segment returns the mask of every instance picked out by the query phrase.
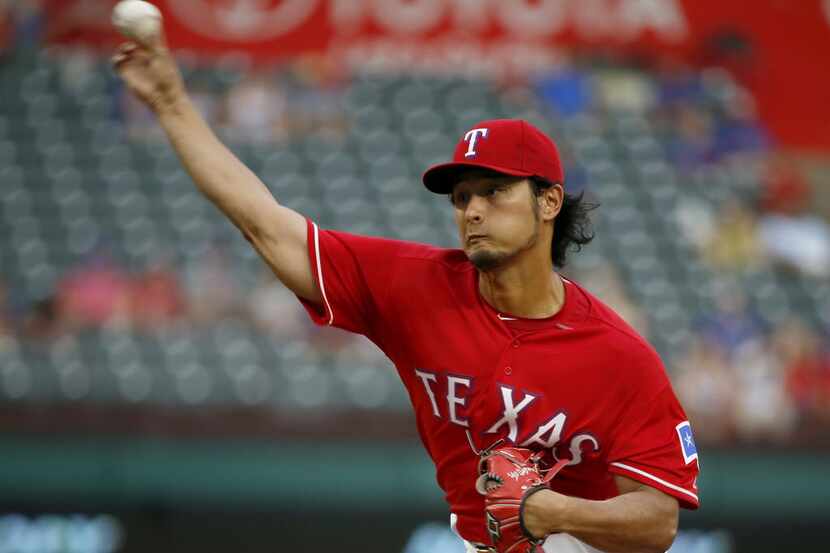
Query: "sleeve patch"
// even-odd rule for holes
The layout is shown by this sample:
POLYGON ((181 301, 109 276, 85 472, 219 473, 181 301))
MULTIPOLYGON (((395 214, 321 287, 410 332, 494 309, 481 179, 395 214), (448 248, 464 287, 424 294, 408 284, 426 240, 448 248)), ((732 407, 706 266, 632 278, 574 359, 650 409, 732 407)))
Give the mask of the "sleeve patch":
POLYGON ((691 426, 689 421, 684 421, 676 426, 676 432, 677 432, 685 462, 688 465, 693 461, 698 459, 698 454, 692 431, 691 426))

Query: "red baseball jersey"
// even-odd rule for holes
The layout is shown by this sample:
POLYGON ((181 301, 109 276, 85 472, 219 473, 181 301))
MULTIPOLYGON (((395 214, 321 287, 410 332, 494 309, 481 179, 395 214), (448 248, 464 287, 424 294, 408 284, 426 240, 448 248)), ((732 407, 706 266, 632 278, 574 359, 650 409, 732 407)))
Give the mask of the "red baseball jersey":
POLYGON ((624 475, 676 497, 684 508, 697 508, 697 454, 687 418, 674 393, 657 353, 609 308, 574 282, 565 281, 565 303, 555 316, 542 320, 522 319, 495 311, 479 294, 477 271, 462 251, 323 230, 308 221, 309 256, 323 299, 322 306, 303 302, 315 322, 366 335, 393 361, 412 401, 420 436, 437 469, 437 480, 458 520, 457 531, 468 541, 488 543, 482 496, 474 488, 478 459, 470 443, 480 450, 503 438, 508 444, 546 451, 547 459, 571 459, 553 483, 555 491, 588 499, 606 499, 618 495, 613 474, 624 475))

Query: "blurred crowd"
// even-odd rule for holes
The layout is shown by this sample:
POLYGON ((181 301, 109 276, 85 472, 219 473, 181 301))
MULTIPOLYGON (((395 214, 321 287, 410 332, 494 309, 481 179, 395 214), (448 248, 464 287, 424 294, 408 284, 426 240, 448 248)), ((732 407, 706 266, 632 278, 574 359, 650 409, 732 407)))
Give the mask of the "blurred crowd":
MULTIPOLYGON (((537 100, 557 118, 568 119, 587 112, 626 111, 644 113, 667 138, 663 145, 665 159, 682 175, 693 176, 713 166, 744 165, 757 169, 758 180, 756 194, 732 197, 718 206, 686 198, 675 207, 677 226, 710 271, 728 284, 718 291, 713 309, 693 314, 692 337, 684 351, 672 352, 666 361, 676 387, 702 442, 781 441, 830 428, 830 329, 817 327, 796 314, 777 321, 767 320, 747 293, 753 274, 766 273, 827 283, 830 279, 830 224, 813 210, 813 191, 794 160, 778 150, 758 118, 750 95, 737 86, 729 90, 712 85, 713 76, 666 60, 648 72, 595 71, 597 60, 563 57, 560 66, 529 84, 537 100)), ((151 334, 167 327, 211 325, 229 318, 241 320, 278 343, 301 339, 332 353, 358 347, 356 339, 341 333, 317 332, 296 300, 266 269, 253 289, 243 289, 235 277, 229 252, 219 242, 195 264, 183 267, 162 256, 138 269, 124 267, 102 246, 59 279, 51 294, 32 303, 16 304, 16 295, 0 280, 0 333, 44 340, 88 329, 114 326, 151 334)), ((311 133, 343 137, 349 129, 343 94, 344 75, 323 58, 303 58, 277 71, 240 70, 203 72, 184 62, 194 101, 213 127, 235 143, 280 143, 311 133)), ((615 266, 605 263, 569 274, 608 303, 645 336, 649 335, 649 318, 629 294, 615 266)), ((39 32, 38 2, 0 2, 0 12, 14 17, 0 17, 0 53, 13 34, 20 41, 39 32)), ((118 112, 132 140, 156 140, 161 134, 151 114, 121 89, 117 93, 118 112)), ((87 54, 80 53, 62 69, 69 82, 97 69, 87 54)), ((570 190, 591 190, 586 170, 574 160, 568 172, 570 190)))
POLYGON ((45 5, 44 0, 0 0, 0 59, 15 47, 37 46, 44 31, 45 21, 44 13, 45 5))
MULTIPOLYGON (((817 428, 828 428, 830 421, 830 327, 810 325, 808 313, 791 313, 781 321, 766 322, 758 313, 762 305, 748 301, 747 294, 756 274, 767 272, 782 280, 801 281, 804 286, 821 286, 830 280, 830 227, 825 219, 810 211, 811 191, 795 166, 787 158, 772 156, 765 160, 762 185, 758 198, 751 202, 733 199, 713 209, 692 202, 678 206, 678 220, 700 257, 714 273, 730 282, 719 292, 714 309, 698 316, 695 340, 677 363, 679 377, 677 384, 690 412, 701 421, 698 432, 711 433, 710 439, 721 440, 737 436, 750 440, 765 439, 780 440, 794 432, 809 436, 817 428)), ((827 303, 810 308, 827 311, 827 303)))
MULTIPOLYGON (((718 73, 702 73, 670 61, 660 62, 648 75, 610 70, 598 76, 585 65, 566 58, 559 69, 536 82, 537 94, 559 118, 606 110, 646 113, 657 128, 671 129, 664 144, 666 157, 682 176, 705 175, 708 169, 739 164, 753 169, 758 178, 754 190, 746 196, 732 196, 720 205, 684 197, 675 208, 676 224, 711 273, 727 284, 718 292, 713 309, 696 312, 689 346, 666 359, 675 386, 702 442, 811 440, 830 429, 830 327, 814 326, 796 312, 779 321, 766 321, 746 294, 755 274, 764 273, 787 279, 800 279, 808 286, 830 282, 830 223, 814 210, 813 190, 793 157, 779 151, 756 115, 752 97, 739 85, 720 89, 712 84, 718 73)), ((575 275, 647 337, 649 333, 647 315, 629 297, 612 265, 603 265, 575 275)), ((698 186, 719 186, 704 179, 691 180, 698 186)))
MULTIPOLYGON (((309 55, 298 58, 277 68, 250 68, 244 59, 228 61, 228 71, 220 73, 199 70, 197 63, 191 66, 187 58, 182 59, 191 97, 203 116, 224 139, 234 143, 266 144, 285 141, 309 134, 330 138, 343 138, 348 128, 348 121, 343 106, 343 91, 345 79, 338 67, 322 56, 309 55)), ((136 140, 155 140, 163 137, 154 116, 131 95, 122 90, 119 101, 122 120, 130 137, 136 140)))
POLYGON ((697 423, 696 430, 707 441, 730 441, 737 437, 745 441, 786 441, 795 435, 807 440, 830 423, 830 357, 825 341, 801 320, 795 317, 771 328, 766 327, 746 309, 742 297, 738 294, 724 298, 716 313, 711 314, 702 321, 695 340, 685 355, 677 360, 678 377, 676 384, 688 411, 697 423))
MULTIPOLYGON (((796 315, 770 326, 752 309, 741 287, 737 284, 718 295, 715 309, 697 314, 691 340, 686 349, 664 357, 674 385, 694 426, 697 438, 703 443, 766 442, 804 442, 826 434, 830 424, 830 344, 825 333, 813 328, 796 315)), ((649 336, 648 316, 629 296, 612 264, 603 263, 583 270, 569 270, 569 274, 611 306, 644 336, 649 336)))
MULTIPOLYGON (((754 169, 757 175, 757 192, 751 201, 731 200, 714 212, 701 204, 686 202, 677 209, 679 226, 714 269, 721 271, 742 271, 769 265, 822 279, 830 278, 830 226, 827 219, 814 211, 813 191, 792 156, 778 150, 758 117, 752 96, 739 85, 720 88, 711 82, 719 79, 718 71, 700 72, 673 61, 663 61, 646 74, 608 70, 597 78, 590 68, 592 64, 579 64, 565 58, 560 69, 536 82, 537 92, 557 116, 566 118, 590 111, 628 111, 647 114, 666 141, 664 146, 667 159, 681 175, 703 174, 708 167, 740 164, 754 169)), ((698 186, 718 186, 703 180, 698 186)))
MULTIPOLYGON (((734 96, 721 98, 714 116, 701 108, 700 75, 673 72, 662 74, 661 115, 681 133, 679 139, 666 145, 672 162, 682 171, 693 172, 710 164, 742 164, 756 169, 757 189, 747 196, 733 196, 715 207, 686 199, 677 206, 678 225, 700 257, 724 285, 718 293, 713 310, 697 314, 694 339, 686 352, 674 360, 676 383, 689 414, 697 420, 696 431, 706 440, 782 441, 797 435, 807 440, 830 425, 830 328, 810 325, 808 314, 789 313, 783 320, 767 320, 758 313, 763 306, 748 300, 748 289, 760 272, 809 286, 830 280, 830 224, 813 210, 813 191, 793 158, 777 150, 756 115, 752 99, 739 88, 734 96)), ((713 185, 702 180, 700 186, 713 185)))
POLYGON ((297 299, 265 268, 253 289, 243 290, 233 270, 230 253, 221 243, 217 243, 194 264, 183 268, 161 256, 135 271, 121 264, 103 248, 98 248, 56 282, 53 292, 30 303, 15 303, 14 295, 0 278, 0 335, 14 335, 36 340, 50 340, 89 329, 119 328, 136 333, 156 333, 181 325, 192 327, 206 326, 232 319, 248 322, 252 328, 281 341, 303 338, 308 339, 314 332, 297 299))

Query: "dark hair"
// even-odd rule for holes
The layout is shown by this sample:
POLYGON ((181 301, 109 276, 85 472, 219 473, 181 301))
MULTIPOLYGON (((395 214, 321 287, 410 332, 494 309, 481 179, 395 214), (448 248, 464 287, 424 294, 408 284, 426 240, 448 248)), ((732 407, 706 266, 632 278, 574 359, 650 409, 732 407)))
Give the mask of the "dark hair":
MULTIPOLYGON (((554 266, 560 269, 566 265, 569 250, 580 251, 582 247, 593 240, 594 234, 589 216, 589 212, 598 207, 598 203, 589 203, 584 200, 584 192, 574 195, 565 193, 561 209, 554 221, 553 239, 551 249, 551 255, 554 266)), ((539 195, 554 184, 543 178, 534 176, 530 178, 535 195, 539 195)))

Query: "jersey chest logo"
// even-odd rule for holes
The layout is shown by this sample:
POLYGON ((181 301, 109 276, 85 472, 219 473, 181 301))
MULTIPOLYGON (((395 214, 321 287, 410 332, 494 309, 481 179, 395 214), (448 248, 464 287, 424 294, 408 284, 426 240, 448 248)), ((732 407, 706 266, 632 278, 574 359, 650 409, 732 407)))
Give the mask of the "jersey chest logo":
MULTIPOLYGON (((518 446, 534 449, 550 449, 554 458, 558 460, 563 448, 559 446, 565 445, 570 455, 569 467, 581 463, 585 452, 599 452, 600 444, 597 438, 587 430, 582 430, 572 436, 567 444, 560 444, 568 419, 567 412, 557 409, 541 420, 531 420, 525 411, 540 397, 525 391, 519 392, 506 385, 499 384, 498 389, 501 405, 501 411, 499 417, 486 426, 483 435, 493 435, 493 442, 501 433, 505 439, 518 446)), ((469 430, 470 424, 467 413, 469 394, 473 387, 473 377, 436 373, 422 369, 416 369, 415 374, 420 381, 433 416, 469 430), (442 405, 439 409, 439 398, 442 405)))

